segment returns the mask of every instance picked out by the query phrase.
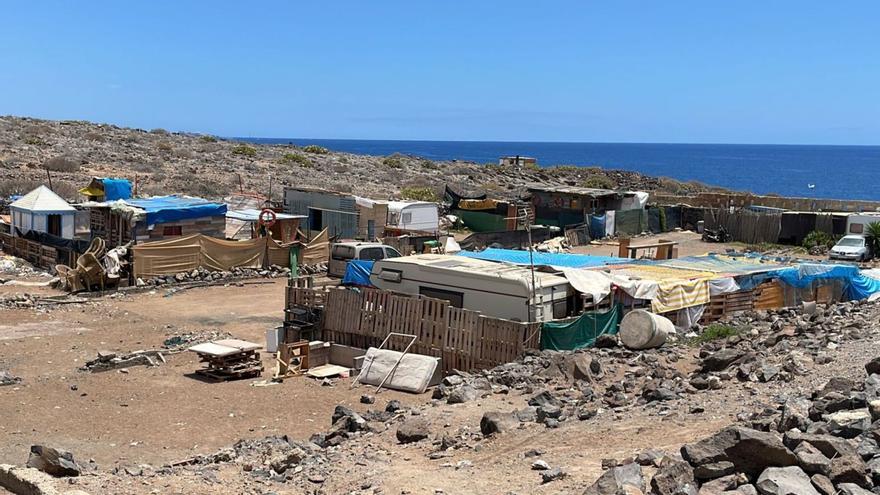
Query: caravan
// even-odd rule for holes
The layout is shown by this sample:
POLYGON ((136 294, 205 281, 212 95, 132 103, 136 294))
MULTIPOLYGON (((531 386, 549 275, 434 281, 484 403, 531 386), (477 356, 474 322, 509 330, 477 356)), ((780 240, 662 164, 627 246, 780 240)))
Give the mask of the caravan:
POLYGON ((569 316, 575 306, 575 292, 565 277, 545 272, 534 271, 535 287, 534 298, 532 292, 532 271, 526 267, 456 256, 425 254, 380 260, 375 262, 370 278, 371 283, 378 288, 415 296, 420 295, 449 301, 452 306, 481 312, 487 316, 525 322, 550 320, 569 316))
POLYGON ((387 201, 388 211, 386 230, 394 230, 402 232, 425 232, 434 234, 439 231, 439 217, 437 204, 428 202, 412 201, 387 201))

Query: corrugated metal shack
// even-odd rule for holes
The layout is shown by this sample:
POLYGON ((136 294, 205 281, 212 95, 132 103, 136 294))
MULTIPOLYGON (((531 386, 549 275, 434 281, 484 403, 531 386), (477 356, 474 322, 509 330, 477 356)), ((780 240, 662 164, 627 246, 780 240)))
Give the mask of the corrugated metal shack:
POLYGON ((331 237, 372 240, 383 234, 387 216, 387 205, 357 197, 353 195, 317 189, 287 187, 284 192, 283 208, 285 213, 306 216, 303 226, 309 236, 326 229, 331 237))

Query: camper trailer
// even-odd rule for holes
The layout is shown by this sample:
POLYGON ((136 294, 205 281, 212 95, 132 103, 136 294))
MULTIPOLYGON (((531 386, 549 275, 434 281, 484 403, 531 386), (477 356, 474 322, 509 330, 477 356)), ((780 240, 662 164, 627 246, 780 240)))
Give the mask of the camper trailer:
POLYGON ((865 213, 854 213, 847 216, 846 234, 853 234, 862 235, 866 234, 868 225, 875 222, 880 222, 880 213, 863 212, 865 213))
POLYGON ((378 288, 415 296, 420 295, 449 301, 452 306, 482 312, 484 315, 524 322, 549 320, 569 316, 574 307, 575 293, 566 278, 554 274, 536 271, 534 298, 531 290, 532 272, 526 267, 455 256, 425 254, 405 257, 377 260, 373 266, 370 282, 378 288))
POLYGON ((390 201, 387 203, 388 209, 388 214, 386 226, 386 231, 413 232, 413 231, 420 232, 437 233, 439 229, 439 217, 437 204, 428 202, 424 202, 414 201, 410 202, 404 201, 390 201))

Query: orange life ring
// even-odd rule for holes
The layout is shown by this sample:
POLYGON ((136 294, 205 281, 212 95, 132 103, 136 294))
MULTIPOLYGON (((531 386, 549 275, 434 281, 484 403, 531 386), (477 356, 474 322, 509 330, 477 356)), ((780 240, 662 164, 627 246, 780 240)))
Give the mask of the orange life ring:
POLYGON ((273 210, 266 208, 261 211, 258 217, 259 223, 267 228, 271 227, 275 224, 277 216, 273 210))

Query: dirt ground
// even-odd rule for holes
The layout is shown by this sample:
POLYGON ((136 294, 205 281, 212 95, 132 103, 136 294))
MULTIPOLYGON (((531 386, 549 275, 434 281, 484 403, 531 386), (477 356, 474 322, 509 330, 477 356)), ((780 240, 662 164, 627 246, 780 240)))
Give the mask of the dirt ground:
MULTIPOLYGON (((741 242, 719 243, 711 243, 703 242, 700 234, 690 231, 679 231, 633 238, 631 244, 635 246, 655 243, 660 239, 677 242, 678 252, 679 257, 702 255, 713 253, 722 253, 732 250, 743 252, 748 246, 741 242)), ((618 243, 614 241, 601 241, 595 244, 571 248, 572 253, 608 256, 618 256, 618 243)), ((795 251, 795 246, 780 246, 779 250, 773 251, 769 254, 796 253, 797 258, 810 259, 827 259, 827 257, 810 255, 801 250, 795 251)), ((653 249, 639 252, 640 256, 653 256, 655 252, 653 249)))
MULTIPOLYGON (((488 410, 508 411, 524 407, 528 394, 498 394, 466 404, 451 405, 432 403, 430 391, 420 396, 383 390, 374 406, 359 404, 360 395, 372 391, 364 387, 350 388, 350 379, 340 379, 330 387, 303 376, 271 387, 252 387, 253 380, 210 384, 192 374, 199 367, 195 354, 183 352, 169 356, 166 365, 149 368, 140 366, 94 374, 77 370, 101 350, 124 352, 160 347, 166 338, 188 332, 219 331, 263 344, 266 330, 281 324, 285 281, 280 279, 246 285, 217 286, 172 292, 165 288, 107 296, 82 304, 60 306, 50 310, 0 309, 0 367, 24 379, 20 385, 0 387, 0 463, 23 464, 33 443, 69 449, 80 461, 95 460, 99 474, 80 477, 70 486, 91 493, 241 493, 532 494, 580 493, 600 475, 602 458, 626 458, 648 448, 676 451, 682 444, 700 439, 735 421, 737 413, 776 406, 776 399, 794 386, 813 387, 831 376, 857 373, 865 358, 878 353, 880 342, 844 344, 839 351, 844 356, 795 384, 735 384, 713 393, 688 396, 669 409, 646 407, 603 410, 590 421, 565 421, 557 430, 530 423, 515 431, 478 441, 475 447, 451 451, 448 457, 430 460, 431 442, 399 445, 392 430, 350 440, 333 475, 319 485, 305 480, 283 484, 256 481, 236 464, 218 466, 211 477, 202 471, 180 468, 170 476, 109 475, 114 467, 147 464, 157 467, 199 454, 209 454, 243 439, 285 434, 300 441, 329 427, 332 410, 339 403, 360 411, 383 406, 391 398, 417 409, 431 422, 432 438, 478 432, 481 415, 488 410), (544 485, 523 454, 532 448, 545 452, 539 457, 569 473, 563 480, 544 485)), ((26 291, 54 294, 53 289, 3 285, 3 294, 26 291)), ((680 255, 695 254, 698 245, 684 241, 680 255)), ((681 364, 693 364, 694 355, 681 364)))

